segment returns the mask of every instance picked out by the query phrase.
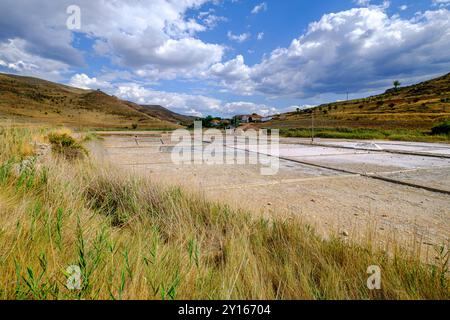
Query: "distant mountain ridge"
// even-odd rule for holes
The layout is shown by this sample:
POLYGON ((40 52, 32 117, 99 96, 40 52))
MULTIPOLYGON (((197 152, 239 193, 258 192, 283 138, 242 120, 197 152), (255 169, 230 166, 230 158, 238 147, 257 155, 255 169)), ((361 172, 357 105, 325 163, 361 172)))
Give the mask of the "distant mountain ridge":
POLYGON ((182 125, 187 126, 191 125, 196 118, 197 117, 188 116, 176 113, 170 110, 159 105, 141 105, 142 108, 138 110, 158 118, 162 120, 168 121, 174 123, 178 123, 182 125))
POLYGON ((99 90, 86 90, 55 83, 41 79, 0 73, 0 121, 9 119, 25 123, 31 122, 94 128, 113 128, 124 129, 128 128, 151 129, 173 129, 181 127, 189 118, 172 112, 162 107, 156 108, 149 108, 111 96, 99 90))

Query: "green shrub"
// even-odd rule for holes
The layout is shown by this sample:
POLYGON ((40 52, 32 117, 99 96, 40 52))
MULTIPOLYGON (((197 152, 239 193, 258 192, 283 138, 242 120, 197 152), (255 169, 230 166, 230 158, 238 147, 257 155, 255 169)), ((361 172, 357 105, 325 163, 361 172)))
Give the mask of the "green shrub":
POLYGON ((450 120, 449 120, 439 124, 432 128, 432 134, 435 135, 450 134, 450 120))
POLYGON ((51 133, 47 136, 52 147, 52 151, 57 154, 61 155, 68 159, 72 159, 81 158, 88 153, 87 152, 82 145, 77 142, 72 136, 67 133, 51 133))

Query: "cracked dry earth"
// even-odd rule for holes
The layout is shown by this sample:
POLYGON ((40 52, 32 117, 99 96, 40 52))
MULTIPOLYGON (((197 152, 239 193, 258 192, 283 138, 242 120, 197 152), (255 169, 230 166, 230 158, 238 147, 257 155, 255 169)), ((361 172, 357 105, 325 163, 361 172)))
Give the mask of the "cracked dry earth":
MULTIPOLYGON (((267 217, 298 218, 316 228, 319 233, 326 237, 333 234, 357 241, 369 240, 389 250, 394 244, 409 247, 428 259, 436 245, 449 245, 450 227, 450 195, 445 193, 450 191, 450 146, 441 144, 378 142, 377 151, 359 150, 357 141, 320 140, 321 146, 307 145, 307 141, 300 139, 281 139, 280 150, 280 168, 278 174, 271 176, 261 176, 261 165, 177 165, 170 159, 173 145, 168 134, 142 132, 128 133, 102 133, 104 138, 95 149, 99 158, 141 175, 146 175, 160 183, 183 186, 190 191, 198 191, 210 199, 220 201, 267 217), (443 193, 372 179, 358 174, 368 172, 392 179, 443 190, 443 193), (378 149, 398 150, 445 156, 441 158, 417 155, 388 153, 378 149), (294 161, 300 161, 327 167, 323 168, 302 164, 294 161), (328 168, 348 170, 356 174, 333 170, 328 168), (357 149, 341 148, 350 146, 357 149)), ((244 146, 237 153, 255 149, 255 146, 244 146)), ((235 152, 233 148, 225 148, 224 153, 235 152)), ((361 142, 365 150, 368 143, 361 142)), ((194 152, 202 152, 198 147, 194 152)))

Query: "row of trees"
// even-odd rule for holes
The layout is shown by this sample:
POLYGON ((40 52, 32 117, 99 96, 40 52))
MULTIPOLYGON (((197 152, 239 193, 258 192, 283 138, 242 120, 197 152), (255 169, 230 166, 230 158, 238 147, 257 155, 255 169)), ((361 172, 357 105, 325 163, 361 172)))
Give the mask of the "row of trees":
MULTIPOLYGON (((196 121, 201 121, 202 123, 203 128, 226 128, 232 124, 235 125, 235 124, 233 120, 223 119, 219 117, 214 117, 210 115, 206 116, 208 117, 202 118, 197 118, 196 121)), ((193 128, 194 124, 193 124, 189 127, 193 128)))

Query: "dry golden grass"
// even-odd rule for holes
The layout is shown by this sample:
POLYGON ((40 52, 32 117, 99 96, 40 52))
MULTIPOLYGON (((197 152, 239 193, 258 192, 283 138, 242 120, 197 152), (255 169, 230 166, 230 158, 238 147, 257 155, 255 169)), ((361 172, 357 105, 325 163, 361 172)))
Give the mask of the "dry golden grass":
POLYGON ((21 144, 29 143, 35 134, 45 134, 49 131, 32 132, 26 129, 5 128, 0 135, 0 294, 0 299, 450 299, 450 287, 447 266, 449 255, 447 248, 443 247, 435 266, 424 265, 406 251, 395 251, 392 256, 372 248, 344 242, 336 238, 324 241, 309 227, 298 222, 295 218, 279 219, 260 219, 177 188, 163 188, 148 180, 126 174, 89 159, 68 162, 62 158, 34 160, 20 156, 16 153, 21 144), (379 265, 382 271, 382 291, 369 291, 366 285, 367 269, 371 265, 379 265), (82 290, 70 290, 65 286, 69 275, 65 272, 70 264, 79 266, 82 273, 82 290))
POLYGON ((20 156, 25 157, 30 157, 34 155, 35 155, 35 150, 33 146, 29 143, 23 143, 25 144, 21 145, 20 150, 19 152, 20 156))
POLYGON ((391 90, 379 95, 361 99, 342 101, 321 105, 311 110, 300 110, 276 116, 272 122, 261 124, 254 126, 289 129, 303 129, 311 127, 312 117, 311 113, 314 113, 316 127, 325 129, 342 128, 390 130, 400 129, 415 131, 419 130, 423 133, 428 132, 436 124, 450 119, 450 73, 441 77, 396 90, 391 90))

